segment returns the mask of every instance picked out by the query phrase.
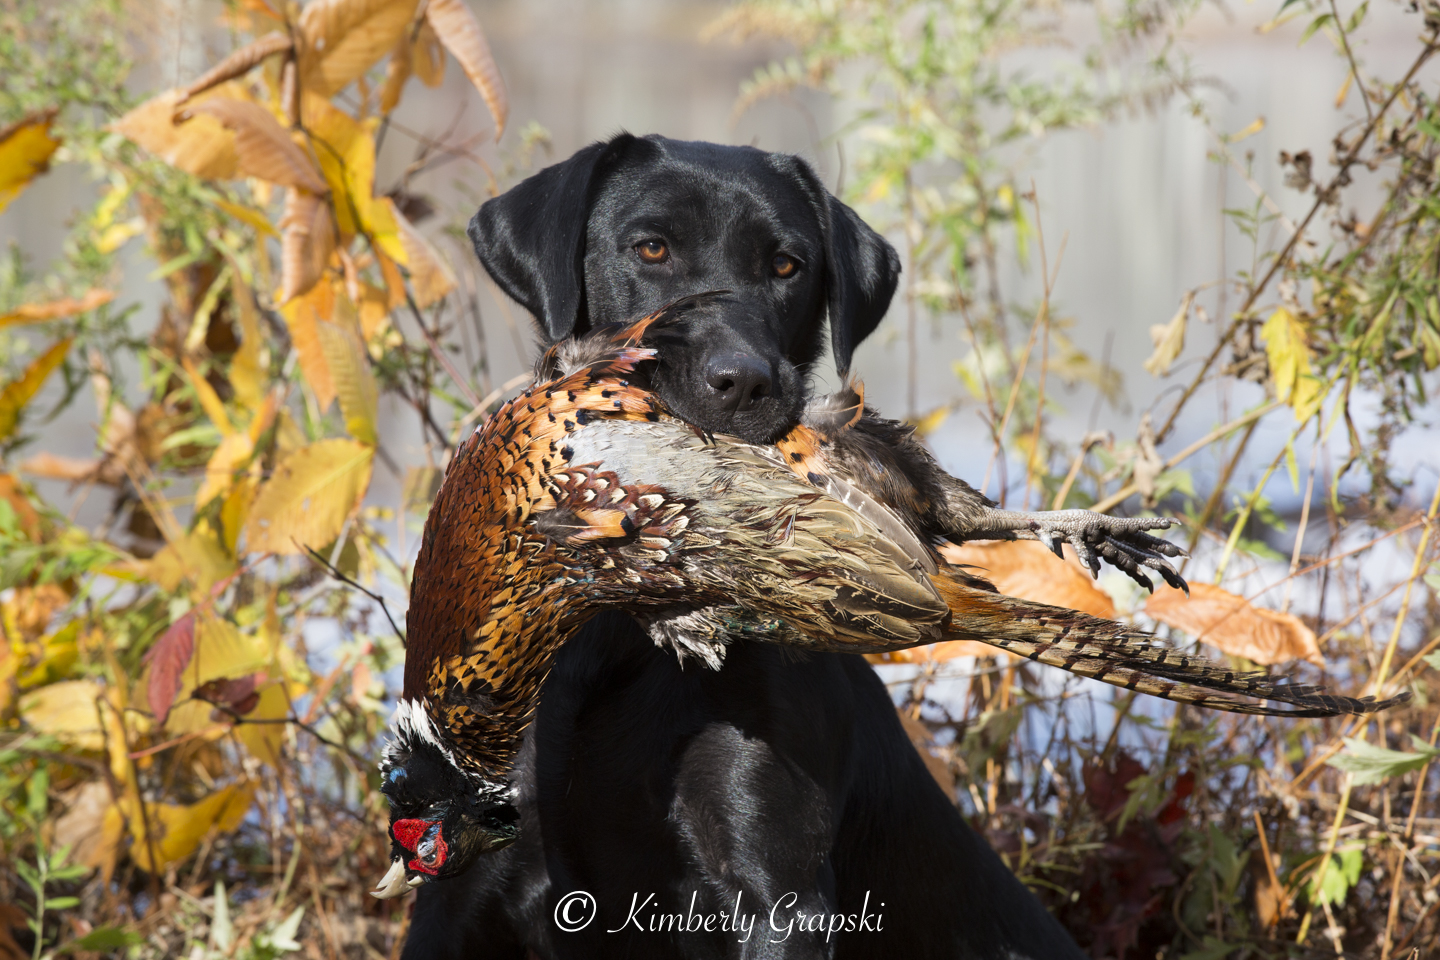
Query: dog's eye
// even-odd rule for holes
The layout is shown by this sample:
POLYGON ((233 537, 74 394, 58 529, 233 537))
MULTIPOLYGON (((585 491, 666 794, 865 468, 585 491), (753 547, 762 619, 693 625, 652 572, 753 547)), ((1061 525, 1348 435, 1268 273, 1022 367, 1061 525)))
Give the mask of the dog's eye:
POLYGON ((787 278, 793 275, 798 269, 798 263, 792 258, 783 254, 778 254, 772 260, 772 268, 776 276, 782 278, 787 278))
POLYGON ((636 245, 635 249, 640 258, 647 263, 660 263, 668 259, 668 246, 661 240, 647 240, 636 245))

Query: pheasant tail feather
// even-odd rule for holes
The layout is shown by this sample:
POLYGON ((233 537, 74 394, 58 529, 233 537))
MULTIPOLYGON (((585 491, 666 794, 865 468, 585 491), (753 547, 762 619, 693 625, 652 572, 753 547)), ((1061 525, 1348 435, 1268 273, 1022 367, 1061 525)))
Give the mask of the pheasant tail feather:
POLYGON ((930 578, 951 609, 952 619, 967 623, 968 630, 947 629, 945 640, 978 640, 1019 656, 1130 690, 1178 702, 1235 713, 1301 717, 1318 717, 1374 713, 1410 699, 1408 691, 1386 700, 1337 696, 1312 685, 1292 683, 1285 677, 1253 672, 1240 672, 1202 658, 1185 655, 1156 641, 1154 637, 1113 621, 1096 618, 1071 610, 1025 601, 965 585, 944 570, 930 578), (1285 704, 1290 710, 1253 702, 1257 700, 1285 704))

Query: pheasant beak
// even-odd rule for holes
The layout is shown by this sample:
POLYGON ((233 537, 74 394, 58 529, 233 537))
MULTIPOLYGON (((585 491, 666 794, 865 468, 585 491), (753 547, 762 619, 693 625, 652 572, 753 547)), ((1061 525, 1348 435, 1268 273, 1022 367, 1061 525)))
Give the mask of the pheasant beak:
POLYGON ((420 876, 407 879, 405 866, 403 860, 397 858, 377 886, 369 893, 378 899, 390 899, 400 896, 424 882, 424 878, 420 876))

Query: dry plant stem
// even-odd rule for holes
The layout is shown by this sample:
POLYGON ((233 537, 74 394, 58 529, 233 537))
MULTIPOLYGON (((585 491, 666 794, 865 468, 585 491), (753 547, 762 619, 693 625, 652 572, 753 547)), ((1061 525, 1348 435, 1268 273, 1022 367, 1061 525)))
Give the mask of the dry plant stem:
MULTIPOLYGON (((1425 41, 1426 45, 1404 76, 1395 86, 1380 109, 1370 119, 1362 133, 1337 165, 1338 169, 1326 190, 1322 191, 1290 239, 1272 261, 1270 267, 1252 290, 1236 314, 1237 318, 1246 317, 1268 285, 1288 260, 1313 219, 1325 205, 1322 197, 1330 195, 1357 160, 1361 150, 1373 134, 1379 122, 1437 49, 1434 32, 1425 41)), ((1238 331, 1241 319, 1232 322, 1181 395, 1156 437, 1157 444, 1168 436, 1189 399, 1205 380, 1210 370, 1238 331)))
MULTIPOLYGON (((1389 960, 1394 930, 1397 921, 1406 852, 1405 847, 1411 840, 1431 761, 1427 759, 1418 774, 1415 794, 1401 843, 1397 844, 1392 865, 1393 880, 1382 947, 1381 960, 1389 960)), ((1429 745, 1433 750, 1440 735, 1440 713, 1438 713, 1429 738, 1429 745)))
POLYGON ((1093 435, 1084 442, 1073 460, 1065 478, 1060 487, 1052 504, 1052 510, 1060 510, 1064 508, 1064 504, 1090 450, 1102 441, 1093 435))
POLYGON ((1348 551, 1308 565, 1289 574, 1285 577, 1269 584, 1246 597, 1248 601, 1253 602, 1261 596, 1276 587, 1286 584, 1293 579, 1370 549, 1388 539, 1424 523, 1424 519, 1416 519, 1405 524, 1348 551))
MULTIPOLYGON (((1327 841, 1325 850, 1314 875, 1314 886, 1317 891, 1321 889, 1338 840, 1338 835, 1347 810, 1353 782, 1352 774, 1346 773, 1345 783, 1327 841)), ((1303 944, 1307 938, 1314 912, 1313 905, 1306 913, 1295 941, 1298 944, 1303 944)))
MULTIPOLYGON (((1005 410, 995 437, 995 441, 980 489, 983 493, 987 489, 992 470, 1001 452, 1001 448, 1006 431, 1017 400, 1020 386, 1022 382, 1042 324, 1048 324, 1048 303, 1043 301, 1031 328, 1030 335, 1019 365, 1012 382, 1005 410)), ((1002 504, 1004 490, 1001 494, 1002 504)))
POLYGON ((1223 581, 1224 574, 1240 537, 1253 512, 1255 506, 1274 472, 1277 468, 1299 432, 1299 427, 1292 433, 1288 443, 1281 449, 1265 472, 1261 479, 1251 492, 1235 521, 1222 553, 1214 578, 1214 583, 1218 584, 1223 581))
MULTIPOLYGON (((1272 401, 1217 428, 1166 460, 1163 470, 1169 470, 1211 444, 1226 437, 1241 427, 1252 426, 1261 418, 1284 404, 1280 401, 1272 401)), ((1132 482, 1112 495, 1106 497, 1090 507, 1094 511, 1104 513, 1117 506, 1130 496, 1138 492, 1138 487, 1132 482)))
POLYGON ((1282 895, 1280 903, 1273 920, 1270 926, 1275 926, 1284 919, 1289 910, 1289 903, 1283 896, 1284 889, 1279 880, 1275 867, 1264 825, 1258 809, 1251 812, 1254 820, 1268 877, 1273 889, 1282 895))
POLYGON ((1414 583, 1420 576, 1422 570, 1425 566, 1430 539, 1437 513, 1440 508, 1440 482, 1437 482, 1436 488, 1426 515, 1426 525, 1417 548, 1412 568, 1406 583, 1405 592, 1392 634, 1386 648, 1379 668, 1373 681, 1373 690, 1378 691, 1382 688, 1387 677, 1411 602, 1414 583))
POLYGON ((431 353, 456 385, 472 407, 480 405, 481 399, 476 393, 443 350, 425 325, 424 319, 407 286, 405 292, 407 304, 431 353))
POLYGON ((1317 436, 1312 447, 1301 514, 1294 542, 1289 572, 1285 580, 1286 587, 1282 602, 1281 613, 1288 612, 1294 580, 1299 563, 1305 536, 1307 531, 1310 513, 1311 500, 1313 495, 1316 463, 1321 440, 1318 421, 1317 424, 1317 436))

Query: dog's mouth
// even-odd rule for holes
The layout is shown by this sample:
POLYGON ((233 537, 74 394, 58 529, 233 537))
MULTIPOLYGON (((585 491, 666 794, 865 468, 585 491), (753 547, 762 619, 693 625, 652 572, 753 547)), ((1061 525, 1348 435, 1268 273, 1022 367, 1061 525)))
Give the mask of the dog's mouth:
POLYGON ((663 349, 653 376, 653 387, 669 409, 677 416, 709 434, 726 434, 754 444, 772 444, 798 423, 804 406, 804 383, 800 374, 788 360, 772 366, 773 372, 766 383, 759 385, 747 383, 742 379, 737 383, 711 373, 710 377, 685 365, 667 364, 663 349))

